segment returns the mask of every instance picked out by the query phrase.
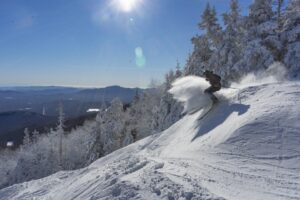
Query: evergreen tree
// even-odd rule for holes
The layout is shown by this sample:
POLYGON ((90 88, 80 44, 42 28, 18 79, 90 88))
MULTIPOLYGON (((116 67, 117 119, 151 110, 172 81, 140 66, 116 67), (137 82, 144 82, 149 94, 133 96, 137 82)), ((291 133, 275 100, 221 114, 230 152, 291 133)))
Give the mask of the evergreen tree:
POLYGON ((176 69, 175 74, 175 78, 178 78, 182 76, 182 71, 181 70, 179 61, 177 59, 176 69))
POLYGON ((250 26, 255 26, 270 20, 273 17, 274 13, 272 9, 272 0, 255 0, 253 4, 250 7, 249 16, 249 20, 250 26))
POLYGON ((166 80, 165 84, 167 89, 171 88, 171 85, 172 83, 175 79, 175 75, 173 70, 170 70, 165 76, 165 80, 166 80))
POLYGON ((40 133, 36 130, 35 129, 32 133, 32 141, 33 143, 37 143, 38 139, 39 139, 40 133))
POLYGON ((211 60, 211 65, 214 66, 215 72, 222 76, 224 80, 234 80, 237 73, 233 67, 236 62, 240 59, 242 50, 243 48, 242 39, 244 35, 243 31, 242 22, 242 18, 237 0, 231 0, 230 7, 230 12, 223 14, 223 18, 225 27, 223 34, 223 39, 222 44, 219 49, 215 52, 213 57, 211 60))
POLYGON ((28 128, 25 128, 24 131, 23 146, 21 147, 25 148, 29 148, 27 147, 31 146, 32 140, 31 142, 30 134, 28 128))
POLYGON ((284 42, 284 49, 286 52, 283 59, 285 64, 289 70, 290 77, 294 77, 299 76, 300 72, 300 67, 299 63, 300 57, 300 1, 298 0, 290 0, 286 9, 286 11, 283 15, 283 24, 282 39, 284 42))
POLYGON ((277 27, 278 31, 282 31, 283 25, 282 13, 283 11, 282 12, 284 1, 285 0, 274 0, 274 2, 273 2, 276 7, 276 15, 278 27, 278 29, 277 27))
POLYGON ((177 69, 175 74, 175 76, 173 71, 171 70, 165 77, 165 82, 162 88, 162 94, 160 98, 159 104, 158 106, 154 106, 152 112, 153 112, 153 116, 152 125, 155 131, 161 131, 166 129, 179 119, 180 119, 182 108, 180 104, 181 103, 179 103, 173 99, 172 95, 168 92, 172 85, 172 83, 175 79, 180 77, 182 74, 180 70, 179 71, 180 67, 178 61, 176 67, 177 69))
POLYGON ((207 38, 209 39, 209 45, 211 49, 216 49, 219 45, 222 39, 222 29, 218 22, 217 16, 216 15, 216 11, 214 7, 212 8, 211 8, 209 3, 207 3, 206 7, 201 17, 201 21, 199 24, 199 28, 205 31, 206 31, 207 38))
POLYGON ((278 40, 276 32, 277 26, 276 22, 273 18, 274 14, 272 10, 272 0, 255 0, 251 6, 250 5, 249 17, 245 18, 243 22, 246 22, 246 33, 242 40, 242 42, 244 45, 243 49, 241 53, 241 57, 238 62, 234 65, 233 69, 237 72, 236 77, 240 77, 250 72, 256 72, 267 69, 275 60, 275 55, 281 44, 278 40))
POLYGON ((56 131, 58 135, 59 139, 58 149, 59 151, 59 165, 62 169, 63 167, 63 145, 64 129, 65 115, 63 109, 63 105, 64 104, 60 103, 59 108, 59 113, 57 129, 56 131))
POLYGON ((198 36, 193 37, 192 40, 194 47, 192 54, 189 57, 186 65, 184 74, 187 75, 191 74, 201 76, 206 69, 214 70, 219 64, 215 62, 218 60, 212 58, 221 47, 223 39, 222 33, 222 29, 218 22, 217 16, 216 15, 216 11, 214 7, 212 9, 208 2, 205 9, 201 16, 201 20, 199 24, 199 28, 205 31, 205 34, 198 36))
POLYGON ((88 151, 90 151, 88 154, 88 162, 91 162, 105 155, 103 148, 104 148, 103 146, 104 144, 102 140, 102 133, 103 135, 105 131, 104 128, 104 123, 105 125, 104 117, 106 114, 107 108, 103 97, 101 106, 100 111, 97 115, 95 121, 95 126, 92 131, 94 139, 92 142, 91 149, 88 151))
POLYGON ((237 0, 231 0, 230 7, 230 12, 223 14, 223 19, 225 27, 225 31, 224 32, 225 36, 224 40, 233 45, 237 45, 239 46, 241 45, 242 29, 241 23, 242 17, 240 14, 240 9, 237 0))
POLYGON ((192 38, 192 43, 194 47, 192 54, 189 54, 187 62, 184 70, 184 74, 187 75, 193 75, 202 76, 203 72, 207 69, 208 69, 209 61, 213 53, 213 52, 210 48, 209 42, 207 37, 205 36, 207 35, 203 35, 199 36, 196 36, 192 38))
POLYGON ((107 154, 121 147, 121 138, 123 133, 124 127, 124 121, 125 123, 124 115, 123 104, 120 100, 120 99, 116 98, 111 102, 111 106, 109 107, 105 113, 104 118, 105 123, 103 124, 103 128, 104 132, 101 133, 101 137, 102 137, 101 141, 103 142, 103 150, 105 154, 107 154))

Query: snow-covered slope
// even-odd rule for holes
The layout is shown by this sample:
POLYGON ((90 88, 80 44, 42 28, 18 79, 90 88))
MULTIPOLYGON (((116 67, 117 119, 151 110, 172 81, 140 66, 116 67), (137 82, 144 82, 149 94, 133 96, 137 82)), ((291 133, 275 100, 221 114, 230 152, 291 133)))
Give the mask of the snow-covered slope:
POLYGON ((16 185, 0 190, 0 199, 65 199, 204 199, 252 199, 300 199, 300 82, 287 82, 254 86, 238 90, 224 91, 221 102, 202 120, 197 119, 202 115, 201 111, 184 117, 164 132, 149 137, 98 160, 86 168, 74 171, 63 171, 42 179, 16 185))

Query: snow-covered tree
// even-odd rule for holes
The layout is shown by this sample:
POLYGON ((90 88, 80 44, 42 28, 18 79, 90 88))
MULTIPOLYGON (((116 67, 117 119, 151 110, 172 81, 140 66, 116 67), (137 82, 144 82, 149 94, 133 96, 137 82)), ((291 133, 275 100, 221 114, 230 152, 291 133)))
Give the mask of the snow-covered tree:
POLYGON ((124 120, 124 115, 123 104, 120 100, 120 99, 117 98, 112 101, 110 106, 106 111, 104 117, 104 121, 103 128, 104 132, 100 133, 102 137, 101 142, 103 142, 103 150, 105 154, 109 153, 121 147, 121 138, 123 133, 125 118, 124 120))
POLYGON ((278 30, 282 30, 283 23, 282 14, 283 10, 284 0, 274 0, 273 3, 276 7, 276 17, 277 15, 276 19, 277 17, 278 30))
POLYGON ((62 169, 63 167, 63 145, 64 131, 64 127, 65 115, 63 110, 63 106, 62 103, 60 103, 59 108, 59 112, 58 123, 56 133, 58 135, 59 139, 58 147, 59 157, 59 164, 62 169))
MULTIPOLYGON (((152 110, 153 114, 152 119, 152 125, 153 129, 157 132, 167 129, 169 127, 175 122, 180 119, 181 115, 182 109, 181 105, 173 99, 172 95, 168 92, 171 87, 173 82, 182 75, 181 73, 177 72, 174 76, 173 70, 171 71, 165 75, 165 83, 160 87, 161 93, 159 103, 154 106, 152 110)), ((180 69, 179 63, 177 63, 176 67, 178 72, 179 68, 180 69)))
POLYGON ((90 142, 92 142, 91 147, 87 156, 89 157, 87 159, 89 163, 105 155, 105 153, 103 149, 104 148, 103 146, 104 144, 102 140, 102 133, 103 135, 105 131, 104 129, 104 125, 105 121, 104 120, 104 116, 106 111, 106 107, 105 104, 102 104, 102 106, 99 112, 96 117, 94 127, 90 130, 93 136, 93 140, 90 142))
POLYGON ((30 129, 26 128, 25 127, 24 132, 23 145, 22 146, 23 148, 27 148, 27 147, 31 146, 32 143, 29 130, 30 129))
POLYGON ((196 36, 192 38, 192 43, 194 46, 193 53, 189 55, 184 71, 185 76, 186 75, 195 75, 202 76, 203 72, 210 67, 208 67, 209 63, 209 59, 211 58, 213 52, 210 48, 209 42, 207 36, 205 35, 201 35, 203 36, 196 36))
POLYGON ((35 143, 38 141, 39 135, 40 133, 36 130, 35 129, 32 133, 32 142, 35 143))
POLYGON ((217 19, 215 7, 211 7, 209 3, 207 3, 206 7, 201 17, 201 21, 199 24, 199 28, 205 31, 208 39, 209 39, 209 44, 211 48, 217 48, 219 45, 222 39, 222 29, 218 22, 218 19, 217 19))
MULTIPOLYGON (((160 87, 156 84, 151 86, 151 89, 140 94, 138 98, 132 102, 130 107, 126 112, 125 132, 122 144, 125 146, 131 143, 148 136, 156 132, 154 120, 153 121, 154 111, 155 107, 159 104, 162 93, 160 87)), ((171 76, 175 78, 174 73, 171 73, 171 76)))
POLYGON ((69 170, 81 168, 86 166, 97 159, 104 155, 97 155, 98 151, 91 151, 92 149, 94 150, 98 150, 93 148, 94 143, 95 139, 95 135, 92 133, 94 132, 96 127, 95 125, 95 121, 86 121, 83 125, 74 129, 69 133, 64 135, 64 154, 63 169, 65 170, 69 170), (94 156, 96 157, 91 157, 94 156))
POLYGON ((270 20, 274 15, 274 13, 272 9, 272 0, 254 0, 253 4, 250 6, 249 17, 249 25, 252 26, 258 25, 270 20))
POLYGON ((283 26, 282 39, 284 42, 284 51, 285 49, 286 53, 284 56, 284 62, 287 67, 288 67, 290 75, 291 77, 299 76, 300 72, 300 66, 299 62, 300 58, 300 1, 298 0, 290 0, 286 9, 286 11, 283 15, 283 26))
POLYGON ((0 189, 6 187, 10 185, 11 179, 15 178, 14 177, 14 173, 13 173, 16 166, 17 165, 18 155, 20 152, 19 150, 15 150, 5 149, 0 151, 0 189))
POLYGON ((243 20, 246 24, 246 32, 242 40, 242 44, 244 44, 243 49, 241 53, 241 58, 234 65, 233 70, 236 72, 235 77, 240 77, 250 72, 254 72, 267 69, 274 61, 274 58, 278 48, 280 48, 280 43, 278 40, 276 32, 277 26, 276 20, 273 19, 274 13, 272 9, 272 0, 255 0, 253 4, 250 6, 249 17, 243 20))
POLYGON ((212 68, 215 73, 219 74, 224 80, 234 80, 237 73, 235 69, 233 68, 235 63, 240 59, 242 50, 243 50, 243 46, 242 39, 244 35, 244 32, 242 24, 242 18, 237 0, 232 0, 230 6, 230 11, 224 14, 223 15, 223 19, 225 27, 225 31, 224 29, 221 44, 218 49, 214 51, 213 55, 211 57, 209 65, 211 70, 212 68))
POLYGON ((224 40, 222 28, 218 22, 215 8, 211 7, 208 2, 207 5, 202 15, 201 16, 201 20, 199 24, 199 28, 204 32, 204 34, 196 36, 192 38, 192 42, 194 46, 193 52, 190 55, 186 64, 184 72, 185 75, 193 74, 194 75, 202 76, 203 72, 208 69, 213 70, 219 70, 221 63, 219 63, 219 51, 223 46, 223 40, 224 40))
POLYGON ((170 88, 172 83, 175 79, 176 78, 175 75, 174 71, 171 69, 165 76, 165 80, 166 82, 165 83, 167 88, 170 88))
POLYGON ((177 61, 175 74, 175 78, 178 78, 182 76, 183 74, 181 70, 180 64, 178 60, 177 61))

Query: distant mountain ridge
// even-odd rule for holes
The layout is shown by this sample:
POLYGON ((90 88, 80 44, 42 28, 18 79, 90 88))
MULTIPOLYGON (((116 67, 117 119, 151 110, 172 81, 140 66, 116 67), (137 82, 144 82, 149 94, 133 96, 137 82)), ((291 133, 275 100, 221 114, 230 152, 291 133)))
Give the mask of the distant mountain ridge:
POLYGON ((71 117, 75 117, 84 114, 88 108, 97 108, 101 107, 102 102, 109 103, 113 98, 118 98, 125 103, 130 103, 136 94, 137 93, 142 93, 145 89, 135 88, 126 88, 119 86, 111 86, 103 88, 78 88, 64 87, 48 86, 50 87, 42 86, 35 86, 29 87, 0 87, 0 112, 23 110, 25 109, 34 112, 42 114, 42 110, 45 108, 48 115, 57 116, 57 109, 58 105, 61 101, 64 104, 66 115, 71 117))

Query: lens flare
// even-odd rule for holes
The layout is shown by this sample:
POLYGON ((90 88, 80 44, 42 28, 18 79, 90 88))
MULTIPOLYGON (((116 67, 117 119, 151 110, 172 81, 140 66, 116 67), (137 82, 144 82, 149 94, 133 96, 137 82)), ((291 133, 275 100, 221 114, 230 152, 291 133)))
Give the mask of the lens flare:
POLYGON ((137 57, 139 57, 143 56, 143 51, 141 47, 137 47, 135 50, 135 53, 137 57))
POLYGON ((136 66, 141 68, 145 66, 146 64, 146 59, 143 53, 143 51, 141 47, 137 47, 136 49, 135 47, 135 56, 136 66))

